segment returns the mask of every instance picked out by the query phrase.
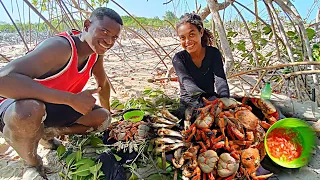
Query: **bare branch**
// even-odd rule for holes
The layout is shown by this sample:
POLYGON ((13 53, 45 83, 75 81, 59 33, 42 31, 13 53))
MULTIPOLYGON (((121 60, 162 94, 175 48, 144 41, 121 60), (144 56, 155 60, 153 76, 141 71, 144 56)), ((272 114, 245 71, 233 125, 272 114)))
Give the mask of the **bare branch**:
POLYGON ((292 76, 295 76, 309 74, 320 74, 320 70, 308 70, 306 71, 299 71, 290 73, 285 75, 285 78, 288 78, 292 76))
POLYGON ((166 5, 172 2, 174 0, 170 0, 164 3, 162 4, 165 5, 166 5))
MULTIPOLYGON (((226 8, 234 2, 236 0, 228 0, 222 3, 217 3, 217 11, 218 11, 222 10, 226 8)), ((204 19, 210 14, 210 10, 209 6, 207 6, 200 12, 200 16, 203 20, 204 19)), ((215 0, 210 0, 213 1, 217 1, 215 0)), ((209 5, 209 2, 208 3, 209 5)))
POLYGON ((264 67, 260 68, 253 69, 248 71, 238 73, 227 77, 228 79, 236 77, 241 75, 248 74, 252 72, 260 71, 264 70, 277 69, 286 67, 291 66, 309 65, 313 65, 320 66, 320 62, 312 61, 314 62, 297 62, 285 64, 281 64, 277 65, 264 67))

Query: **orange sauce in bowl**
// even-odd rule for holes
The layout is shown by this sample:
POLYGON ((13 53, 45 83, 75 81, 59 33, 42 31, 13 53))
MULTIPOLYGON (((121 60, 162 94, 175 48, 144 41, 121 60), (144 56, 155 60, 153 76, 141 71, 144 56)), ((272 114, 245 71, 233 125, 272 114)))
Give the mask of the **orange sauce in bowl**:
POLYGON ((269 151, 274 158, 277 158, 283 161, 287 161, 288 162, 293 160, 299 158, 303 149, 299 141, 298 142, 299 137, 299 133, 294 131, 290 129, 280 128, 274 128, 269 134, 267 138, 267 147, 269 151))

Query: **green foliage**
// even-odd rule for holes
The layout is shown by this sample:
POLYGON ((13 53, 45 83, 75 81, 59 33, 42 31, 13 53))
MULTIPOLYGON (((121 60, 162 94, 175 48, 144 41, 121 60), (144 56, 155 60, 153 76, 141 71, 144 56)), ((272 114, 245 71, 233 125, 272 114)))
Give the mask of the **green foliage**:
POLYGON ((316 33, 317 32, 313 29, 309 28, 306 29, 307 35, 309 40, 311 40, 315 37, 316 33))
POLYGON ((164 19, 170 21, 172 23, 174 23, 178 21, 178 19, 175 14, 171 11, 166 11, 164 16, 163 17, 164 19))
POLYGON ((312 48, 312 54, 315 61, 319 61, 320 63, 320 43, 316 44, 314 44, 312 48))
MULTIPOLYGON (((169 23, 163 20, 161 20, 157 17, 153 18, 137 17, 135 17, 136 20, 140 22, 143 26, 150 27, 165 27, 169 26, 169 23)), ((18 21, 15 21, 16 25, 18 26, 19 30, 27 30, 27 32, 30 28, 30 25, 32 30, 36 30, 39 32, 47 32, 49 28, 48 28, 47 24, 43 23, 38 23, 24 24, 18 21)), ((129 27, 138 28, 142 28, 129 16, 122 16, 122 20, 123 20, 125 26, 129 27)), ((0 32, 6 31, 7 32, 16 32, 16 31, 15 27, 11 24, 7 23, 1 23, 0 26, 0 32)), ((60 23, 57 19, 50 22, 54 27, 57 27, 57 30, 60 32, 67 30, 68 27, 63 23, 58 24, 60 23)), ((82 22, 79 20, 77 20, 77 24, 81 26, 82 22)), ((176 22, 170 20, 174 25, 175 23, 176 22)))
POLYGON ((151 88, 146 87, 144 91, 142 97, 132 98, 127 101, 127 102, 123 103, 118 100, 119 99, 114 99, 111 103, 111 108, 118 110, 136 109, 134 108, 140 109, 146 112, 152 113, 156 112, 159 108, 159 106, 166 105, 170 105, 170 106, 169 110, 173 110, 179 107, 179 103, 178 99, 172 99, 166 95, 165 94, 162 90, 154 90, 151 88))
POLYGON ((82 146, 90 144, 94 147, 98 147, 102 143, 101 139, 93 135, 86 138, 82 138, 81 140, 77 141, 77 145, 75 146, 79 147, 79 150, 74 152, 70 151, 71 150, 66 151, 66 148, 63 146, 59 146, 57 150, 58 156, 63 162, 65 166, 66 172, 61 172, 59 173, 61 177, 62 177, 66 180, 67 179, 78 180, 101 180, 105 178, 103 172, 99 169, 101 169, 102 163, 100 162, 96 162, 92 159, 83 157, 82 146))

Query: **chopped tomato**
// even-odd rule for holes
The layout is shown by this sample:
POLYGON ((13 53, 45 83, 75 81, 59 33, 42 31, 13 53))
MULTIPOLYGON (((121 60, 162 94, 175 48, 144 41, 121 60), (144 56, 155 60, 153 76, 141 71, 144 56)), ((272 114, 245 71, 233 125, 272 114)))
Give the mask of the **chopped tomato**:
POLYGON ((290 130, 283 128, 277 128, 272 130, 269 134, 267 138, 267 146, 269 151, 273 157, 286 161, 291 161, 295 159, 300 157, 302 151, 302 147, 297 139, 299 138, 299 134, 298 133, 293 131, 294 130, 290 130))

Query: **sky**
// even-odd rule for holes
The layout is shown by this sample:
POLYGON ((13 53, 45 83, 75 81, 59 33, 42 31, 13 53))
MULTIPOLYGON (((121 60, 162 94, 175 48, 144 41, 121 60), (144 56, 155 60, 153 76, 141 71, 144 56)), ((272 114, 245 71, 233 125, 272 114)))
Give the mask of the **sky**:
MULTIPOLYGON (((164 15, 166 11, 171 11, 175 13, 178 18, 185 13, 193 11, 196 9, 195 4, 195 0, 174 0, 170 3, 166 5, 162 4, 170 0, 115 0, 119 4, 130 13, 136 16, 143 17, 158 17, 161 19, 164 15)), ((311 8, 312 11, 310 15, 308 21, 313 21, 315 18, 318 7, 319 8, 320 4, 319 0, 291 0, 297 9, 300 14, 302 18, 306 18, 311 8), (312 5, 316 2, 314 6, 312 5)), ((25 18, 25 21, 28 21, 28 9, 26 4, 24 4, 23 0, 0 0, 4 3, 7 9, 14 20, 19 20, 19 14, 17 6, 18 3, 20 14, 21 19, 25 18), (24 14, 22 13, 24 8, 24 14)), ((234 9, 229 7, 225 12, 221 11, 219 12, 225 16, 223 16, 225 20, 231 20, 235 17, 236 13, 234 9)), ((11 22, 8 16, 0 3, 0 22, 11 22)), ((107 7, 111 8, 118 12, 121 15, 128 15, 113 2, 108 2, 107 7)), ((267 12, 265 11, 263 2, 259 0, 259 9, 261 17, 267 17, 267 12)), ((237 0, 248 7, 253 10, 253 0, 237 0)), ((244 13, 245 18, 249 20, 254 20, 254 17, 238 6, 244 13)), ((31 15, 31 22, 38 22, 38 16, 32 12, 31 15)), ((198 4, 204 7, 206 3, 206 0, 197 0, 198 4)), ((223 2, 223 0, 218 0, 219 2, 223 2)), ((44 13, 44 16, 47 16, 47 13, 44 13)), ((29 0, 30 2, 33 0, 29 0)), ((39 2, 42 0, 38 0, 39 2)))

